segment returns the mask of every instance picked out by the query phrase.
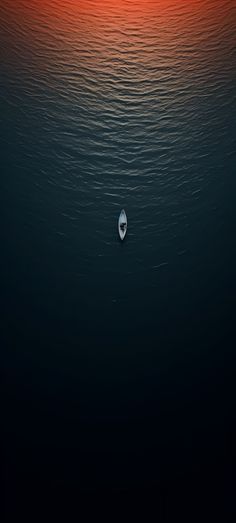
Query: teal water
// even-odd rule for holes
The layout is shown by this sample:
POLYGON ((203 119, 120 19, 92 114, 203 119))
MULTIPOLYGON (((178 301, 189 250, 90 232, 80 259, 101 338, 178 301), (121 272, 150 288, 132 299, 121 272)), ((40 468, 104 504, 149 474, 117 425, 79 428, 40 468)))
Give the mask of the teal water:
POLYGON ((117 490, 157 489, 163 512, 175 485, 191 476, 213 478, 219 469, 220 499, 224 508, 225 492, 231 490, 230 473, 226 463, 232 463, 231 432, 234 416, 233 357, 229 326, 234 302, 233 253, 233 228, 235 213, 232 196, 236 157, 235 138, 236 98, 236 10, 234 1, 196 0, 188 3, 173 1, 64 1, 28 2, 7 0, 0 8, 1 75, 0 80, 1 189, 0 194, 2 215, 1 244, 2 331, 7 351, 4 359, 7 405, 6 431, 8 442, 6 456, 7 497, 13 492, 14 507, 22 506, 17 494, 20 481, 28 487, 30 474, 38 485, 50 488, 56 495, 60 488, 81 492, 117 490), (120 244, 117 234, 117 220, 122 207, 126 210, 129 227, 125 242, 120 244))

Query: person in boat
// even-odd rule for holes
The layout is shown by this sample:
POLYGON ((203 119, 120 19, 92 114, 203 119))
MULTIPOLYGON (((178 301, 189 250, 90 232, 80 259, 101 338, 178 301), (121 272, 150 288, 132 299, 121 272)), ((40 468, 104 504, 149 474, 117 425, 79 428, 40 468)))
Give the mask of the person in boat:
POLYGON ((120 227, 123 232, 125 230, 127 225, 126 224, 124 221, 123 223, 121 223, 120 227))

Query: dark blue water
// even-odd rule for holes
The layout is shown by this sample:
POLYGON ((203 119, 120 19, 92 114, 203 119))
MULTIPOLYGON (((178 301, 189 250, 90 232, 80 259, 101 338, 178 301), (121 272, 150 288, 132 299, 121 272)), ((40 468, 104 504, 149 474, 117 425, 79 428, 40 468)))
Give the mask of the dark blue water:
POLYGON ((110 496, 112 492, 155 493, 160 521, 173 521, 174 505, 181 512, 190 498, 189 521, 193 521, 196 508, 207 502, 222 512, 223 521, 231 521, 234 485, 232 471, 234 458, 233 431, 235 400, 233 340, 231 326, 235 301, 234 266, 234 236, 235 208, 233 200, 236 153, 235 141, 236 125, 236 6, 234 0, 150 1, 133 0, 47 1, 6 0, 0 7, 1 199, 1 285, 3 358, 6 398, 5 451, 6 521, 24 514, 30 505, 24 501, 28 491, 35 504, 69 494, 71 502, 87 495, 110 496), (121 208, 126 208, 129 228, 125 242, 118 242, 117 221, 121 208))

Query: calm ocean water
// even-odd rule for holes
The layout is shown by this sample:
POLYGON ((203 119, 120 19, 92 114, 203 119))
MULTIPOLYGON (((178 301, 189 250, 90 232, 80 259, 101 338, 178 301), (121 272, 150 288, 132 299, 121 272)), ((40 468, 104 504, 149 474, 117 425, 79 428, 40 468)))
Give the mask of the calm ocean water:
POLYGON ((232 241, 235 212, 232 196, 236 158, 236 5, 234 0, 147 0, 68 0, 6 0, 0 4, 0 41, 1 165, 0 194, 2 215, 1 244, 2 331, 7 349, 4 358, 4 373, 6 385, 6 484, 7 514, 21 513, 23 504, 18 485, 42 491, 43 487, 53 495, 66 490, 80 492, 106 492, 111 489, 156 491, 163 521, 167 521, 175 486, 191 476, 198 480, 217 478, 219 504, 223 511, 231 507, 227 496, 231 492, 232 432, 235 390, 233 377, 234 361, 229 334, 229 320, 234 301, 232 241), (117 234, 117 220, 121 208, 126 208, 129 227, 125 242, 120 244, 117 234))

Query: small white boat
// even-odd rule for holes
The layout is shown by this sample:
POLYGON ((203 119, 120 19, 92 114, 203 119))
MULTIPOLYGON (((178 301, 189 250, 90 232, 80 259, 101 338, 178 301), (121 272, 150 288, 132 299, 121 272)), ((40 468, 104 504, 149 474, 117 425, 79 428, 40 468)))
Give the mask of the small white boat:
POLYGON ((124 209, 122 209, 122 210, 119 217, 118 222, 118 229, 119 235, 121 240, 124 240, 127 230, 127 217, 124 209))

